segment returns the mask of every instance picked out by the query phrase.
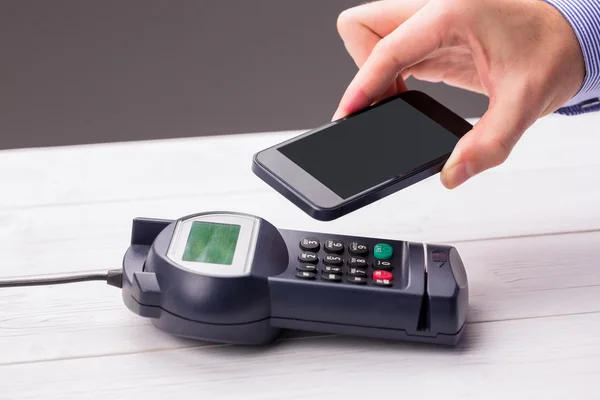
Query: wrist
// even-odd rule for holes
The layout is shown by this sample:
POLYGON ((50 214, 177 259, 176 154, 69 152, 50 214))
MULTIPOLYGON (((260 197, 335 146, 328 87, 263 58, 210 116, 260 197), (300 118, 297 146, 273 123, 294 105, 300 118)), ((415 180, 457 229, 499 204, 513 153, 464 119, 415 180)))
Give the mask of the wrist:
POLYGON ((572 97, 561 106, 566 107, 584 103, 592 99, 600 89, 600 6, 596 0, 543 0, 548 4, 554 7, 562 16, 567 21, 575 35, 582 55, 585 67, 585 71, 583 80, 572 97))

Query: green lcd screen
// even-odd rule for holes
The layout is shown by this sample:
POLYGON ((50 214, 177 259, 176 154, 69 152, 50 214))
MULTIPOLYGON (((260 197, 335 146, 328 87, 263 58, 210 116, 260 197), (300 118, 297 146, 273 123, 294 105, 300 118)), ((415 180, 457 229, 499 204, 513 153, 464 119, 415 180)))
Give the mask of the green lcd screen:
POLYGON ((240 231, 240 226, 236 225, 202 222, 193 222, 190 231, 183 256, 184 261, 198 262, 216 264, 231 265, 233 260, 234 254, 240 231))

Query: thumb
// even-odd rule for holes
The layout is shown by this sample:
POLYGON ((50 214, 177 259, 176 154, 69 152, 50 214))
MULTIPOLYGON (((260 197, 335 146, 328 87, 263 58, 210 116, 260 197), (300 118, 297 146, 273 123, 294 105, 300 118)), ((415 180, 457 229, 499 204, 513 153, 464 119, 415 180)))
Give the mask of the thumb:
POLYGON ((441 20, 439 13, 435 12, 432 5, 428 3, 386 37, 377 42, 372 51, 344 93, 333 118, 335 120, 362 109, 372 104, 385 95, 392 85, 401 83, 401 89, 406 89, 401 76, 402 71, 426 58, 430 54, 441 46, 444 33, 449 29, 449 24, 441 20))
POLYGON ((486 170, 504 163, 525 131, 536 119, 534 109, 524 96, 514 96, 514 91, 512 95, 500 96, 494 103, 490 103, 488 110, 467 134, 461 138, 441 172, 441 180, 443 185, 449 189, 455 188, 474 176, 486 170))

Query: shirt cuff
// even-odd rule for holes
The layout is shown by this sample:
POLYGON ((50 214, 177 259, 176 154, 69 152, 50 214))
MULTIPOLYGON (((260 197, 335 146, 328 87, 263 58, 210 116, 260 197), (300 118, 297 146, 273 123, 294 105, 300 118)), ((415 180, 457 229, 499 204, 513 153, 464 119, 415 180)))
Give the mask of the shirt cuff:
POLYGON ((576 35, 584 57, 586 72, 582 86, 579 90, 558 112, 565 114, 577 114, 585 112, 600 111, 600 0, 544 0, 549 4, 555 7, 569 23, 576 35))

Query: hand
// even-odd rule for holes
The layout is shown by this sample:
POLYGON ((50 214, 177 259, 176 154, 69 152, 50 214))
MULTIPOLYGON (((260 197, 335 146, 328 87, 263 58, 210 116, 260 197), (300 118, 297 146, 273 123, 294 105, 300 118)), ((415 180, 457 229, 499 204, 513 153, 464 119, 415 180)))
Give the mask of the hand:
POLYGON ((448 188, 456 187, 475 175, 504 162, 522 135, 538 118, 553 112, 577 93, 585 78, 585 64, 579 43, 569 24, 556 9, 541 0, 382 0, 346 10, 338 17, 338 29, 348 51, 360 69, 343 96, 333 119, 338 119, 390 96, 407 90, 404 80, 411 76, 428 82, 439 82, 487 95, 489 99, 489 108, 472 130, 459 141, 441 173, 442 183, 448 188))

